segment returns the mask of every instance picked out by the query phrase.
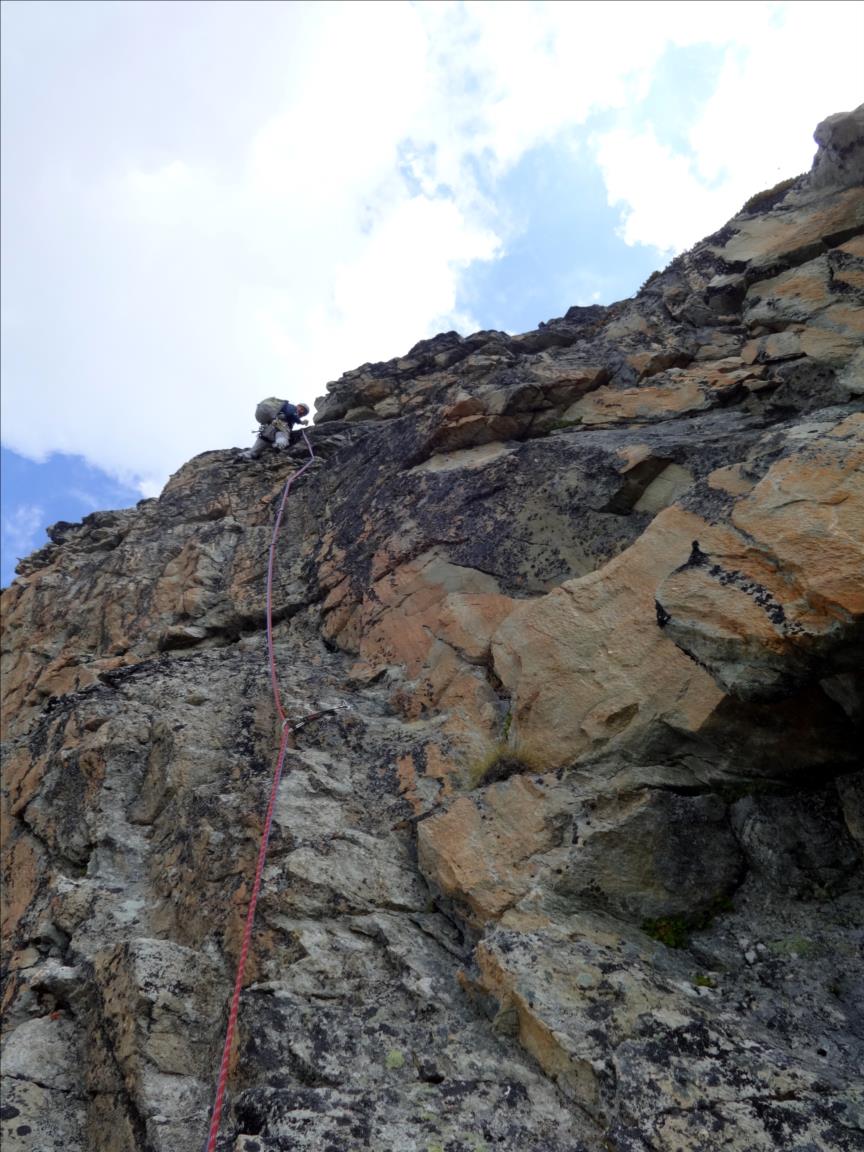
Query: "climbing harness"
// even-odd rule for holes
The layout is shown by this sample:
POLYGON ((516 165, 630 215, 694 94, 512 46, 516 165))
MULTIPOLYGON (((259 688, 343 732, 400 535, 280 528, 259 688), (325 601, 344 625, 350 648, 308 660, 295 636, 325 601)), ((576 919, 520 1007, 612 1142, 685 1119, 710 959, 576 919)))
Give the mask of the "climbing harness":
POLYGON ((300 727, 335 709, 329 709, 307 716, 296 726, 292 726, 282 706, 274 655, 272 620, 272 588, 276 547, 285 505, 293 483, 303 475, 315 460, 315 453, 304 429, 302 435, 309 453, 309 460, 286 479, 271 539, 267 575, 266 606, 266 625, 269 669, 275 706, 281 726, 281 735, 268 805, 261 837, 253 885, 250 897, 228 1020, 209 1132, 204 1152, 215 1152, 229 1067, 230 1056, 238 1013, 243 977, 252 934, 255 912, 263 874, 276 799, 282 775, 285 756, 293 733, 300 727))

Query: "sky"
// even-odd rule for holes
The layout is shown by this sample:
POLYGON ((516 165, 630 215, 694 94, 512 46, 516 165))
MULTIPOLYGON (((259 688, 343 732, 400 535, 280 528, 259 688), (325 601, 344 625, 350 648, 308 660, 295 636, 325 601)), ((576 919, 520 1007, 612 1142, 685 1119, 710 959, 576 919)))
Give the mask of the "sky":
POLYGON ((810 168, 817 122, 860 103, 864 3, 854 2, 565 2, 280 2, 276 0, 6 0, 2 5, 2 292, 0 296, 3 585, 12 578, 16 558, 45 543, 45 525, 158 494, 170 474, 199 451, 250 444, 256 400, 272 394, 313 404, 329 382, 364 362, 391 359, 437 331, 527 330, 577 304, 608 303, 633 294, 651 272, 726 222, 751 194, 810 168))

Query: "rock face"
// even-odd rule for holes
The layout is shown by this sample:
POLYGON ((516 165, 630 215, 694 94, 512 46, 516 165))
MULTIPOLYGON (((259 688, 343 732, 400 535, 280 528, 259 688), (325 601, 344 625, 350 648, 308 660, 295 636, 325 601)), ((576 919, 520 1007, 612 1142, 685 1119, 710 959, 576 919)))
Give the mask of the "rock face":
MULTIPOLYGON (((245 1152, 285 1149, 546 1152, 860 1152, 864 1147, 864 782, 860 763, 864 643, 864 108, 820 124, 813 173, 755 198, 728 225, 653 277, 632 301, 570 311, 526 334, 439 335, 387 364, 366 365, 330 385, 311 436, 318 459, 290 497, 275 573, 275 645, 283 696, 292 719, 331 709, 298 730, 280 793, 241 1009, 220 1149, 245 1152)), ((52 528, 52 543, 25 561, 3 599, 4 1150, 190 1152, 203 1146, 278 732, 265 657, 264 575, 276 500, 303 448, 251 462, 223 450, 192 459, 153 501, 52 528)))

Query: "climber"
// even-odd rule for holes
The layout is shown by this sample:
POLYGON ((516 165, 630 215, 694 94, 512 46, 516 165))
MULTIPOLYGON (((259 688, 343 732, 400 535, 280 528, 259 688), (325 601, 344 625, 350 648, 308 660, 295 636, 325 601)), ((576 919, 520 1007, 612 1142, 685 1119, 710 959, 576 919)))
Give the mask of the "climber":
POLYGON ((248 458, 257 459, 269 445, 276 449, 287 448, 294 440, 293 427, 298 424, 305 426, 308 422, 309 407, 303 403, 295 405, 277 398, 270 398, 258 404, 255 415, 259 423, 258 435, 252 449, 243 454, 248 458))

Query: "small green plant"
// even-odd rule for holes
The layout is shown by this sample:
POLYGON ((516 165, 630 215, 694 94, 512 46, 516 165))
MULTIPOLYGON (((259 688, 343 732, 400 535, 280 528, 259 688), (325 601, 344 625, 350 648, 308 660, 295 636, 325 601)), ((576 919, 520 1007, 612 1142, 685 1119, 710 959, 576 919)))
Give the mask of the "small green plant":
POLYGON ((385 1064, 388 1069, 393 1070, 401 1069, 405 1063, 405 1058, 402 1052, 397 1049, 390 1049, 386 1055, 385 1064))
POLYGON ((643 931, 652 938, 671 948, 685 948, 689 944, 690 934, 690 928, 687 922, 681 917, 664 917, 666 918, 649 919, 643 922, 642 927, 643 931))
POLYGON ((664 917, 645 920, 642 925, 642 930, 651 937, 672 948, 685 948, 689 945, 691 932, 707 929, 716 917, 732 911, 733 905, 731 898, 725 895, 717 897, 705 911, 688 915, 664 917))
POLYGON ((696 987, 700 987, 714 989, 717 987, 716 982, 709 976, 703 973, 698 973, 694 978, 693 982, 696 987))
POLYGON ((512 710, 508 710, 504 718, 502 729, 502 743, 506 744, 507 743, 512 723, 512 710))

